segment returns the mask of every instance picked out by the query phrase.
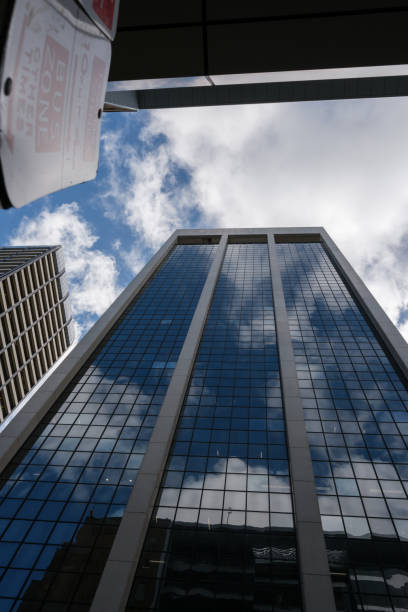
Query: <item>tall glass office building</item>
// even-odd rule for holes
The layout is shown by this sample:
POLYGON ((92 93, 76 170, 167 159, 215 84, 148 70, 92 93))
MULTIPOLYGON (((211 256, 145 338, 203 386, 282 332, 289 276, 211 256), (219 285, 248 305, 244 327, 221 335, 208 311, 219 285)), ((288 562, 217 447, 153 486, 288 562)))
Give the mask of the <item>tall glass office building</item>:
POLYGON ((190 610, 278 612, 400 612, 408 610, 408 436, 408 346, 322 228, 269 228, 177 231, 0 436, 1 501, 0 510, 0 611, 77 612, 176 612, 190 610))

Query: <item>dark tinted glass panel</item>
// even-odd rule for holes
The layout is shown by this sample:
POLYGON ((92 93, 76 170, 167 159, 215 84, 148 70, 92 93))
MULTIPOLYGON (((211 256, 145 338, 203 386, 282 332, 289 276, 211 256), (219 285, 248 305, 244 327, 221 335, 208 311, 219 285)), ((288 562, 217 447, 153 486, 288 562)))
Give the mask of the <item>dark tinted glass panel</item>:
MULTIPOLYGON (((339 598, 339 610, 405 610, 406 602, 394 600, 392 592, 386 586, 385 574, 390 568, 381 562, 382 550, 405 550, 404 542, 408 541, 408 426, 408 394, 404 384, 321 244, 277 244, 298 377, 312 457, 323 528, 331 548, 331 567, 336 569, 336 542, 341 536, 349 538, 346 548, 342 548, 343 569, 333 574, 338 577, 346 570, 342 588, 348 594, 339 598), (372 550, 373 557, 367 554, 363 561, 349 551, 353 541, 364 547, 364 542, 372 541, 364 550, 372 550), (366 589, 374 584, 372 593, 366 589), (349 571, 347 565, 346 558, 350 560, 349 571)), ((405 572, 406 565, 403 554, 390 563, 401 572, 405 572)))
POLYGON ((128 612, 135 610, 235 610, 300 611, 300 598, 285 427, 282 405, 268 250, 265 244, 235 244, 228 247, 205 328, 149 530, 127 607, 128 612))
POLYGON ((341 612, 405 612, 408 608, 408 544, 397 539, 371 539, 363 540, 335 537, 326 537, 330 567, 335 591, 337 610, 341 612))
POLYGON ((88 609, 135 479, 208 272, 216 247, 207 245, 179 245, 174 249, 135 302, 131 305, 82 371, 71 384, 67 392, 48 414, 2 476, 0 515, 1 542, 0 553, 2 572, 0 587, 0 610, 54 610, 75 611, 88 609))

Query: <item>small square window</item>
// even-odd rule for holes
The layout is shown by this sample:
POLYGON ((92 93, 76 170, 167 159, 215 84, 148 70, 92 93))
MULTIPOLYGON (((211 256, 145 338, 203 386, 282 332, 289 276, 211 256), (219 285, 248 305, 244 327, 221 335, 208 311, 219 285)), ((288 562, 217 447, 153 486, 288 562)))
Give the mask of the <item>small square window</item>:
POLYGON ((273 476, 269 475, 269 492, 280 492, 285 493, 291 491, 290 484, 288 476, 273 476))
POLYGON ((353 463, 353 467, 357 478, 362 478, 375 479, 376 477, 374 470, 372 465, 368 463, 353 463))
POLYGON ((199 524, 209 528, 210 529, 221 524, 221 511, 217 510, 201 510, 199 514, 199 518, 198 520, 199 524))
POLYGON ((363 498, 363 501, 367 516, 370 517, 381 517, 385 518, 390 516, 388 509, 384 500, 380 498, 363 498))
POLYGON ((333 462, 332 465, 333 475, 336 477, 349 478, 353 478, 354 476, 351 466, 351 464, 346 462, 333 462))
POLYGON ((217 509, 222 509, 223 505, 223 492, 221 491, 204 490, 202 495, 201 506, 202 508, 217 509))
POLYGON ((269 514, 270 520, 270 524, 272 529, 282 529, 286 530, 289 529, 293 529, 294 524, 293 520, 293 516, 290 514, 274 513, 269 514))
POLYGON ((247 508, 249 511, 268 512, 269 510, 269 502, 267 493, 247 493, 247 508))
POLYGON ((292 502, 291 495, 287 494, 283 494, 271 493, 269 497, 270 497, 270 512, 286 513, 292 513, 292 502))
POLYGON ((391 481, 382 480, 380 481, 383 492, 386 498, 406 498, 406 494, 400 482, 398 481, 391 481))
POLYGON ((360 498, 356 497, 339 497, 340 504, 341 510, 343 515, 360 516, 365 516, 363 505, 360 498))
POLYGON ((177 504, 178 499, 180 491, 180 489, 166 488, 162 489, 162 494, 160 500, 160 506, 176 506, 177 504))
POLYGON ((177 523, 181 523, 189 525, 192 525, 196 523, 198 518, 198 510, 193 509, 179 508, 176 514, 175 520, 177 523))
POLYGON ((358 479, 358 485, 362 496, 373 497, 382 497, 382 493, 381 489, 377 480, 366 480, 358 479))
POLYGON ((318 496, 318 500, 320 512, 323 515, 340 515, 340 510, 338 501, 336 496, 318 496))
POLYGON ((204 487, 207 489, 224 490, 225 484, 225 473, 207 473, 205 477, 204 483, 204 487))
POLYGON ((226 491, 224 498, 224 510, 245 510, 246 502, 246 496, 245 492, 230 491, 226 491))
POLYGON ((391 519, 369 518, 369 523, 373 537, 382 538, 397 538, 396 533, 393 525, 391 519))
POLYGON ((343 523, 341 517, 333 516, 321 516, 321 519, 324 533, 331 535, 339 535, 344 534, 344 528, 343 523))
POLYGON ((241 490, 245 491, 246 489, 246 481, 247 477, 245 475, 233 474, 227 474, 226 485, 226 489, 231 490, 241 490))
POLYGON ((379 479, 393 480, 398 480, 398 476, 394 466, 390 464, 384 464, 375 464, 375 469, 377 473, 377 475, 379 479))
POLYGON ((241 511, 224 510, 222 518, 222 523, 226 526, 237 527, 241 527, 245 525, 245 512, 241 511))
POLYGON ((200 506, 201 492, 200 490, 188 489, 182 489, 181 492, 179 502, 179 507, 188 507, 197 508, 200 506))
POLYGON ((408 500, 404 499, 388 499, 387 501, 389 506, 392 517, 398 519, 408 519, 408 500))
POLYGON ((354 479, 348 478, 350 479, 342 478, 337 478, 335 479, 337 490, 339 495, 350 496, 359 496, 358 488, 354 479))
POLYGON ((362 538, 366 539, 371 537, 369 527, 366 518, 348 517, 344 517, 344 522, 346 530, 348 537, 358 538, 362 538))
POLYGON ((247 490, 249 491, 268 492, 268 475, 253 475, 249 474, 248 477, 248 485, 247 490))
POLYGON ((260 512, 246 512, 246 523, 247 527, 261 529, 269 528, 269 514, 265 512, 266 513, 260 512))

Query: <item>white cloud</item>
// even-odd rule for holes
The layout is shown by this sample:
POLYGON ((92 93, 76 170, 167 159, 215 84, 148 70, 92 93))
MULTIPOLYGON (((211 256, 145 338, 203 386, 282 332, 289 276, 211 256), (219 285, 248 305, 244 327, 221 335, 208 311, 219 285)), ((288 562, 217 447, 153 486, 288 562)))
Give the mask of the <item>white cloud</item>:
POLYGON ((143 251, 141 245, 135 245, 134 247, 129 249, 125 250, 121 253, 121 257, 127 267, 129 268, 133 275, 138 274, 143 267, 148 261, 147 253, 143 251))
POLYGON ((146 261, 146 257, 159 248, 174 230, 190 224, 190 216, 198 200, 189 182, 183 183, 177 173, 179 169, 172 149, 164 142, 156 146, 153 141, 155 135, 143 130, 138 142, 130 144, 124 143, 128 126, 123 131, 108 131, 103 134, 102 141, 103 158, 108 172, 108 178, 102 198, 106 203, 105 216, 110 219, 125 223, 131 230, 136 239, 133 243, 132 248, 121 252, 121 257, 133 273, 137 273, 146 261))
MULTIPOLYGON (((177 198, 174 198, 174 192, 164 190, 163 185, 166 178, 172 174, 170 166, 171 162, 171 153, 162 145, 140 162, 136 157, 129 159, 129 169, 134 180, 131 195, 125 204, 125 211, 127 222, 136 232, 146 237, 153 248, 158 248, 167 238, 172 231, 182 223, 184 209, 186 205, 183 189, 177 189, 177 198)), ((173 188, 177 185, 173 182, 173 188)))
POLYGON ((80 216, 79 207, 75 202, 63 204, 53 210, 45 208, 35 217, 31 219, 24 217, 10 241, 10 245, 62 245, 70 290, 70 294, 74 317, 80 317, 80 324, 77 320, 77 336, 87 330, 97 316, 102 315, 112 302, 120 290, 118 286, 118 272, 115 259, 94 247, 98 239, 94 234, 89 223, 80 216))
MULTIPOLYGON (((324 226, 361 275, 394 322, 408 305, 408 263, 406 239, 408 235, 408 188, 406 179, 408 127, 408 107, 406 98, 233 107, 163 110, 153 112, 141 135, 147 144, 160 134, 166 135, 167 142, 142 159, 132 161, 134 172, 133 196, 125 205, 128 222, 148 237, 154 246, 158 246, 174 227, 186 225, 182 219, 194 205, 202 212, 202 221, 224 227, 289 226, 324 226), (191 171, 191 185, 181 191, 176 188, 176 198, 171 199, 159 189, 174 163, 191 171)), ((400 327, 408 337, 408 324, 400 327)))
MULTIPOLYGON (((110 174, 107 196, 115 199, 115 207, 109 206, 107 214, 125 222, 136 239, 123 258, 133 272, 137 272, 146 258, 146 249, 156 250, 175 228, 197 226, 209 227, 304 226, 324 226, 368 285, 394 322, 408 309, 408 214, 408 187, 406 179, 408 128, 408 107, 406 98, 237 106, 211 108, 172 109, 127 116, 123 132, 106 132, 103 137, 103 157, 107 162, 110 174), (179 181, 181 167, 190 177, 190 181, 179 181), (133 143, 128 137, 129 133, 135 134, 133 143)), ((408 323, 401 322, 400 330, 408 337, 408 323)))

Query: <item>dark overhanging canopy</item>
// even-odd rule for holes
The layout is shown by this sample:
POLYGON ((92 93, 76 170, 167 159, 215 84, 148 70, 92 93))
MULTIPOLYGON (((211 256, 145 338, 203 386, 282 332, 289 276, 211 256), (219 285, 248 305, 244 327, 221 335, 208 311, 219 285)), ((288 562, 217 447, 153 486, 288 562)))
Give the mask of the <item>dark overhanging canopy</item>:
POLYGON ((153 0, 142 5, 131 0, 121 0, 118 31, 114 45, 109 79, 111 91, 106 96, 112 110, 121 106, 131 109, 309 100, 395 96, 408 95, 408 47, 405 40, 408 27, 408 2, 400 0, 333 0, 329 3, 323 0, 276 0, 272 2, 267 0, 153 0))

